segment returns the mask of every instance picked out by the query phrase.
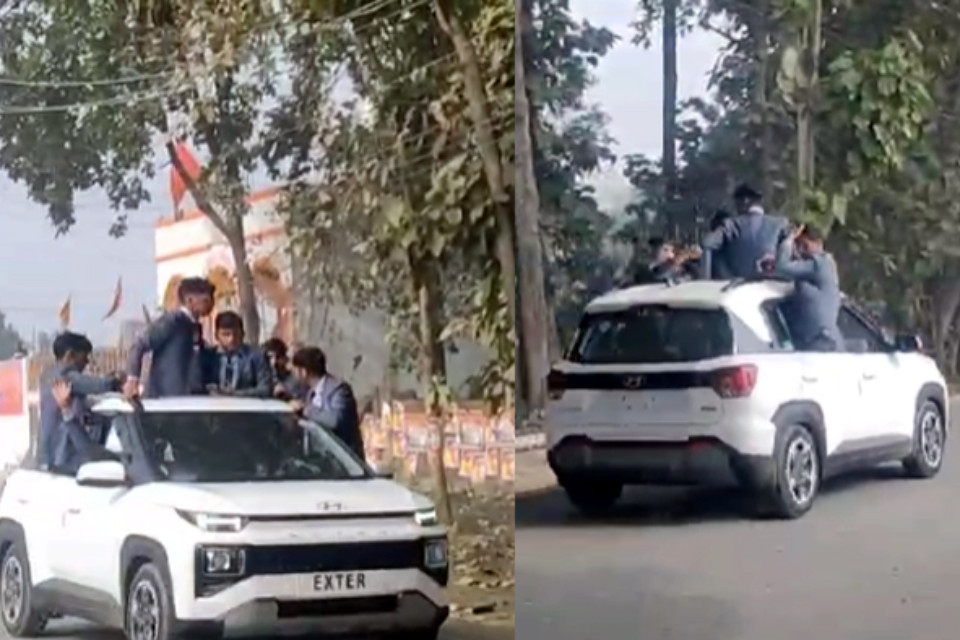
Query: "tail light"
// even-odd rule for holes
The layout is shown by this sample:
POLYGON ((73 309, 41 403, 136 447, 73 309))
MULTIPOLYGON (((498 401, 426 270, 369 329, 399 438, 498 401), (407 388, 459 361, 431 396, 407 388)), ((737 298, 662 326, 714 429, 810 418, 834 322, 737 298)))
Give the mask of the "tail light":
POLYGON ((725 399, 750 397, 757 382, 758 370, 757 365, 743 365, 734 367, 720 369, 711 373, 711 386, 720 397, 725 399))
POLYGON ((557 400, 561 399, 566 388, 566 376, 563 372, 556 370, 551 370, 547 377, 547 386, 548 396, 550 400, 557 400))

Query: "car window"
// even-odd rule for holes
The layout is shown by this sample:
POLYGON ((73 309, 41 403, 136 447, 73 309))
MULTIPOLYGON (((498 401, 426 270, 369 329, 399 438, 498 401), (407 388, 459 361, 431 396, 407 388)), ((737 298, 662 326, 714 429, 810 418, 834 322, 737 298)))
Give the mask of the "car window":
POLYGON ((761 309, 766 323, 774 340, 774 346, 779 350, 793 351, 794 347, 787 322, 781 308, 781 302, 776 300, 769 300, 762 305, 761 309))
POLYGON ((857 353, 869 353, 886 352, 887 348, 880 334, 865 323, 850 308, 843 306, 838 317, 838 328, 844 340, 846 351, 857 353))
POLYGON ((720 309, 678 308, 659 305, 641 305, 626 310, 609 313, 588 314, 584 318, 569 356, 572 361, 587 364, 692 362, 729 355, 734 352, 734 331, 731 320, 726 311, 720 309))
POLYGON ((274 412, 155 412, 142 414, 140 420, 148 456, 166 480, 185 482, 231 482, 305 480, 346 480, 372 477, 369 469, 338 440, 321 428, 301 424, 293 414, 274 412))

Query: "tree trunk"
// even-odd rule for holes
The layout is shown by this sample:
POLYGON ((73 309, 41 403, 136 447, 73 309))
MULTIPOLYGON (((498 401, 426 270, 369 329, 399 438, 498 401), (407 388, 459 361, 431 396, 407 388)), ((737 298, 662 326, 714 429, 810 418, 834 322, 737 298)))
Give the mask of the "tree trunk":
POLYGON ((229 221, 220 213, 186 169, 181 162, 173 141, 169 139, 165 146, 171 163, 179 175, 198 208, 224 236, 229 243, 235 267, 235 274, 237 281, 239 304, 245 327, 247 339, 259 344, 260 332, 260 316, 257 304, 252 271, 247 256, 242 212, 228 213, 229 221))
POLYGON ((770 0, 759 0, 755 16, 755 21, 753 27, 753 34, 756 50, 757 63, 754 84, 754 106, 760 117, 760 138, 759 160, 761 171, 761 192, 768 201, 772 198, 772 130, 768 100, 767 84, 768 80, 770 55, 769 46, 769 32, 770 0))
POLYGON ((535 175, 531 134, 530 107, 527 92, 523 41, 527 30, 532 28, 531 16, 523 10, 523 3, 518 0, 516 6, 515 71, 516 148, 515 154, 518 165, 518 180, 515 213, 517 232, 517 251, 519 258, 519 296, 523 303, 519 310, 521 327, 518 335, 523 357, 516 359, 524 367, 519 370, 524 382, 521 388, 528 394, 525 398, 528 414, 542 410, 545 404, 545 383, 549 361, 549 332, 553 325, 549 320, 550 313, 547 306, 540 227, 540 202, 535 175))
POLYGON ((459 19, 452 11, 448 11, 444 0, 432 0, 433 11, 440 27, 449 38, 455 49, 464 79, 465 93, 479 152, 483 163, 485 177, 496 207, 497 226, 496 251, 500 272, 501 283, 507 300, 511 329, 517 316, 515 224, 504 177, 504 168, 494 132, 485 88, 474 46, 459 19))
POLYGON ((677 60, 677 19, 679 0, 663 0, 662 65, 663 86, 662 107, 662 160, 665 202, 668 214, 668 229, 679 223, 674 218, 673 204, 677 196, 676 136, 677 88, 678 83, 677 60))
POLYGON ((445 437, 445 425, 447 417, 447 408, 442 405, 437 396, 438 387, 446 384, 446 368, 444 347, 440 338, 442 330, 441 310, 442 306, 442 296, 437 275, 430 263, 411 264, 418 302, 419 328, 420 375, 426 412, 431 423, 435 426, 438 443, 434 450, 433 469, 438 516, 444 524, 453 525, 452 511, 444 461, 445 437))
POLYGON ((804 89, 802 98, 799 102, 797 112, 797 162, 799 198, 798 203, 803 207, 803 199, 807 191, 815 186, 816 178, 814 115, 819 88, 819 69, 822 44, 822 15, 823 7, 822 0, 815 0, 814 9, 808 22, 800 28, 800 51, 804 61, 806 76, 809 80, 809 85, 804 89))
POLYGON ((228 223, 231 233, 227 236, 235 266, 235 275, 237 282, 237 286, 239 313, 243 319, 246 341, 253 345, 259 345, 261 341, 261 322, 252 270, 248 256, 241 214, 232 214, 232 220, 228 223))

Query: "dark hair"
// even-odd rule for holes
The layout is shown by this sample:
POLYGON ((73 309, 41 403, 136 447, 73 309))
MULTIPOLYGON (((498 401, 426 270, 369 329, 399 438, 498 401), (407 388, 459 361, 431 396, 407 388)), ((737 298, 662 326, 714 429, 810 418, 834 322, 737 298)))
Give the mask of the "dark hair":
POLYGON ((807 224, 804 228, 802 235, 805 239, 816 242, 823 242, 825 238, 823 231, 819 227, 807 224))
POLYGON ((288 348, 285 342, 279 338, 271 338, 263 343, 262 348, 265 353, 272 354, 278 357, 284 358, 288 356, 288 348))
POLYGON ((178 286, 178 298, 182 303, 188 296, 195 295, 208 295, 213 296, 215 292, 215 287, 208 279, 200 277, 192 277, 181 280, 178 286))
POLYGON ((224 311, 217 314, 215 321, 215 330, 229 330, 242 332, 244 330, 243 321, 240 315, 233 311, 224 311))
POLYGON ((311 346, 298 349, 294 354, 292 360, 293 366, 304 369, 311 375, 319 377, 326 375, 326 357, 324 353, 320 348, 311 346))
POLYGON ((658 250, 666 245, 666 240, 662 237, 651 237, 647 242, 648 248, 654 251, 658 250))
POLYGON ((714 213, 709 223, 709 230, 714 231, 723 226, 728 219, 732 218, 732 214, 724 209, 720 209, 714 213))
POLYGON ((744 200, 753 203, 762 201, 762 195, 756 190, 748 184, 744 183, 736 187, 733 193, 733 199, 736 201, 744 200))
POLYGON ((79 353, 90 354, 93 350, 92 344, 88 338, 81 334, 70 332, 63 332, 54 338, 52 346, 53 354, 57 360, 62 360, 68 353, 79 353))

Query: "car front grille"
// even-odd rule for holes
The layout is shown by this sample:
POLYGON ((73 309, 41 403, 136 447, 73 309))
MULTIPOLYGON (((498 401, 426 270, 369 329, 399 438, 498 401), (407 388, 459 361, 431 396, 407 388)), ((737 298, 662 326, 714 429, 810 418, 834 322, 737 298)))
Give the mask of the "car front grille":
POLYGON ((423 558, 423 543, 418 540, 313 545, 250 546, 246 548, 246 575, 273 575, 280 574, 416 568, 420 566, 423 558))

